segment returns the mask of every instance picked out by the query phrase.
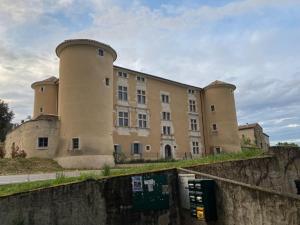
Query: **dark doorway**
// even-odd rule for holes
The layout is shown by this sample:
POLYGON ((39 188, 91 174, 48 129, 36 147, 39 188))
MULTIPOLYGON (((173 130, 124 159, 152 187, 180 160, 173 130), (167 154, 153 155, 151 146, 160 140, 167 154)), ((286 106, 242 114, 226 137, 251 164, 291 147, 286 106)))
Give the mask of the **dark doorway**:
POLYGON ((172 159, 172 153, 171 146, 169 145, 165 145, 165 159, 172 159))

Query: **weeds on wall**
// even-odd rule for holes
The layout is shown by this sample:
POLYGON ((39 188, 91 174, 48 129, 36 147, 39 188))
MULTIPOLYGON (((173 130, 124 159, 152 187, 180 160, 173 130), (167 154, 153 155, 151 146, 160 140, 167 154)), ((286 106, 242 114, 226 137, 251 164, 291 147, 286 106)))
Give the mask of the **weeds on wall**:
POLYGON ((0 146, 0 158, 4 158, 6 154, 6 152, 4 148, 5 147, 0 146))
POLYGON ((11 148, 11 157, 14 158, 26 158, 27 154, 25 151, 26 150, 22 150, 17 146, 16 146, 13 144, 11 148))
POLYGON ((111 173, 111 169, 109 165, 105 164, 102 168, 102 176, 109 176, 111 173))

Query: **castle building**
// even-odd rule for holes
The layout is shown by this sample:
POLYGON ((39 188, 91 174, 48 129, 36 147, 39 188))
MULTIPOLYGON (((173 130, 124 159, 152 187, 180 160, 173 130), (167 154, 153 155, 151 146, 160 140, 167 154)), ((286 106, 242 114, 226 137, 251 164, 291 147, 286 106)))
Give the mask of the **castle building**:
POLYGON ((262 149, 266 151, 268 150, 270 146, 269 135, 263 132, 263 128, 257 123, 254 123, 250 124, 241 125, 238 127, 239 131, 239 135, 241 142, 241 146, 244 147, 254 147, 262 149))
POLYGON ((116 51, 108 45, 93 40, 83 39, 65 40, 57 46, 56 53, 60 60, 59 65, 59 78, 52 77, 32 84, 34 92, 34 107, 32 119, 23 123, 8 134, 6 139, 5 148, 9 152, 13 145, 26 151, 28 157, 37 157, 52 158, 65 168, 99 168, 106 164, 113 165, 116 158, 122 157, 126 160, 139 159, 178 159, 193 158, 215 153, 240 151, 240 146, 234 96, 235 85, 219 81, 215 81, 203 88, 188 85, 156 76, 113 65, 117 57, 116 51))

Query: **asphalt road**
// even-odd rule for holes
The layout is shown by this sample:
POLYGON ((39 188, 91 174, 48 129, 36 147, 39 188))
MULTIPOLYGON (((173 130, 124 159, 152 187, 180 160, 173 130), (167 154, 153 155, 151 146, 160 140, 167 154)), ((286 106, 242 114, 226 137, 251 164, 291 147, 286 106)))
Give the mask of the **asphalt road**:
POLYGON ((100 173, 100 171, 95 170, 91 170, 89 171, 69 171, 54 173, 48 173, 32 174, 14 175, 10 175, 0 176, 0 185, 16 183, 21 183, 31 181, 38 181, 45 180, 56 179, 58 173, 63 173, 64 176, 69 177, 74 177, 79 176, 83 173, 100 173))

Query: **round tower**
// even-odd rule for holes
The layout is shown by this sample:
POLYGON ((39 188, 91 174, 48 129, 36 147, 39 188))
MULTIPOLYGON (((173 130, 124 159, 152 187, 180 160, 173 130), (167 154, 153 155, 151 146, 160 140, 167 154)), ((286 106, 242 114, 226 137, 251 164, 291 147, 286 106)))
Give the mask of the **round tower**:
POLYGON ((58 94, 58 79, 55 77, 49 77, 51 78, 33 83, 31 86, 34 90, 34 100, 33 119, 34 119, 41 115, 57 115, 57 111, 58 105, 57 106, 58 94))
POLYGON ((113 121, 113 63, 116 59, 117 55, 114 49, 107 45, 93 40, 81 39, 65 40, 56 49, 56 54, 60 58, 59 71, 59 96, 58 113, 60 120, 60 142, 56 160, 65 168, 100 168, 105 164, 111 165, 114 164, 113 155, 113 141, 112 137, 113 121))
POLYGON ((234 95, 235 86, 231 84, 219 81, 215 81, 204 88, 204 100, 206 123, 206 128, 208 140, 207 144, 211 152, 217 153, 222 152, 236 152, 241 150, 240 142, 238 132, 238 127, 234 95))

